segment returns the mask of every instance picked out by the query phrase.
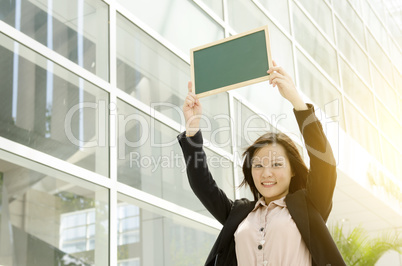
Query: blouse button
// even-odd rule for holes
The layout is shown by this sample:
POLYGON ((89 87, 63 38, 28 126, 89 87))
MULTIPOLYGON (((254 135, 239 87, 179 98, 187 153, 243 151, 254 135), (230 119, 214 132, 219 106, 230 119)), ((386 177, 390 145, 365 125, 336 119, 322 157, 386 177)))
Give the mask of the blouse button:
POLYGON ((262 245, 258 245, 258 249, 261 250, 262 249, 262 245))
POLYGON ((265 230, 264 229, 262 226, 260 229, 261 232, 265 230))

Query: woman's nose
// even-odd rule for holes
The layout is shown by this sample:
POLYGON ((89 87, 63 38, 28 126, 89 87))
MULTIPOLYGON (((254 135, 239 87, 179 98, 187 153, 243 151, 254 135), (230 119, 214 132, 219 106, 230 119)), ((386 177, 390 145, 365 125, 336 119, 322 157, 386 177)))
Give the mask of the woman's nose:
POLYGON ((272 171, 271 167, 265 166, 263 172, 263 177, 271 177, 272 175, 272 171))

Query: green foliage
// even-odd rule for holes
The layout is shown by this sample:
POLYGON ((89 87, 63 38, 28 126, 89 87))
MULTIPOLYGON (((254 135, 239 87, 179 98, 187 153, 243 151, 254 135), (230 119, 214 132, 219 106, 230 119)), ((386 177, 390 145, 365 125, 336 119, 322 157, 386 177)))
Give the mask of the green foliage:
POLYGON ((399 235, 391 232, 383 233, 379 236, 375 238, 369 237, 367 232, 360 226, 353 229, 349 234, 345 234, 343 227, 343 225, 336 224, 336 225, 330 227, 331 234, 335 242, 347 265, 352 266, 366 266, 373 265, 387 252, 393 250, 401 254, 402 254, 402 240, 399 235))

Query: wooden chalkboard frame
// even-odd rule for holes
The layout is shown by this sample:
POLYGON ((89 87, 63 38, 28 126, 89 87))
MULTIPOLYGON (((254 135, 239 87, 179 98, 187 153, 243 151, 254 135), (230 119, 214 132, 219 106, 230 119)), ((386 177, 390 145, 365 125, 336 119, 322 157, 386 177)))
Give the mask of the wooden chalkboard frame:
MULTIPOLYGON (((190 50, 191 73, 192 87, 192 91, 200 98, 216 94, 222 92, 241 87, 257 83, 264 81, 269 80, 269 75, 265 72, 273 66, 272 63, 270 44, 269 33, 267 25, 245 32, 222 39, 205 45, 194 48, 190 50), (221 87, 219 87, 203 92, 198 92, 197 94, 197 85, 195 81, 196 70, 195 69, 195 53, 202 51, 206 51, 205 49, 209 49, 208 51, 212 51, 222 44, 230 42, 235 42, 241 38, 244 43, 244 37, 246 38, 258 32, 263 32, 265 37, 265 41, 267 61, 268 69, 264 70, 265 74, 260 76, 256 78, 252 78, 247 80, 221 87)), ((206 65, 202 67, 206 68, 210 66, 206 65)), ((198 91, 201 91, 200 88, 198 91)), ((262 59, 265 60, 265 58, 262 59)), ((213 64, 213 62, 210 63, 213 64)))

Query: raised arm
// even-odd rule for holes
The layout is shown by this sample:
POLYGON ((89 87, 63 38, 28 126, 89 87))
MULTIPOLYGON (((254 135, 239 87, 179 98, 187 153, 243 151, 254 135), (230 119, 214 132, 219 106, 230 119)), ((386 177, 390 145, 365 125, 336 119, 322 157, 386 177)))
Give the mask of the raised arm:
POLYGON ((183 107, 183 111, 186 121, 186 132, 181 133, 178 138, 186 163, 188 177, 190 186, 195 194, 210 213, 222 224, 226 221, 233 203, 217 185, 208 168, 207 162, 207 158, 203 149, 203 140, 201 132, 199 129, 199 123, 202 112, 202 107, 196 95, 191 90, 191 82, 188 83, 189 91, 183 107))
POLYGON ((322 128, 321 124, 315 116, 313 106, 305 104, 298 92, 291 78, 282 68, 277 66, 274 61, 274 67, 269 70, 270 78, 270 82, 275 87, 277 86, 279 91, 283 97, 290 101, 294 108, 294 112, 301 132, 303 136, 310 160, 310 169, 307 181, 307 196, 320 213, 324 220, 327 219, 332 207, 332 199, 336 181, 336 165, 332 150, 322 128))
POLYGON ((295 110, 294 111, 299 127, 304 139, 306 148, 310 159, 310 170, 308 175, 306 188, 308 197, 320 214, 326 222, 332 207, 332 198, 335 187, 337 174, 336 171, 336 164, 331 147, 323 131, 321 123, 318 120, 314 113, 314 107, 310 104, 308 104, 308 109, 299 111, 295 110))

